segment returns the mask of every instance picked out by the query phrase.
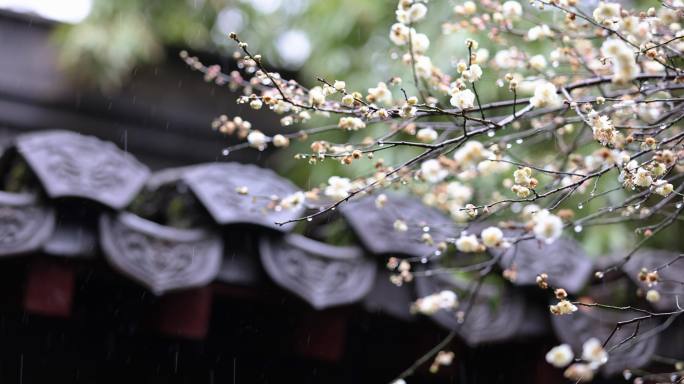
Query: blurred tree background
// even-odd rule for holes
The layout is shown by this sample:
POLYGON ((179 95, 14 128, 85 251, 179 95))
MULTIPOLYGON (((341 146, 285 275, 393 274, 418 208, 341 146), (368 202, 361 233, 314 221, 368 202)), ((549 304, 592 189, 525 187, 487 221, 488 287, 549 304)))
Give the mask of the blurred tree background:
MULTIPOLYGON (((235 44, 226 35, 232 31, 237 32, 243 41, 249 42, 251 50, 262 54, 270 68, 296 73, 297 80, 307 86, 317 85, 316 77, 345 80, 349 89, 365 93, 367 89, 394 76, 402 76, 405 80, 404 86, 409 94, 415 94, 407 67, 399 63, 403 51, 388 41, 389 28, 395 21, 396 0, 93 0, 91 13, 82 23, 59 26, 54 37, 60 48, 61 62, 78 80, 110 90, 125 84, 128 75, 138 66, 159 64, 164 60, 177 60, 179 50, 188 50, 191 54, 204 51, 229 58, 236 50, 235 44)), ((435 64, 454 73, 456 63, 467 58, 467 49, 463 43, 466 37, 478 40, 481 48, 489 49, 490 59, 497 53, 487 36, 488 31, 479 31, 470 25, 449 34, 441 34, 445 22, 459 23, 465 20, 453 14, 453 7, 463 1, 432 0, 428 17, 416 28, 430 37, 431 43, 428 53, 435 64)), ((326 181, 330 175, 353 175, 372 174, 373 162, 356 162, 351 166, 342 166, 332 160, 312 167, 291 158, 294 153, 308 150, 304 143, 297 143, 289 150, 277 152, 272 155, 279 172, 307 189, 326 181)), ((629 223, 595 228, 578 234, 591 254, 609 253, 627 247, 636 240, 629 223)), ((332 132, 315 138, 334 142, 360 142, 367 136, 375 136, 388 127, 378 123, 359 133, 332 132)), ((661 247, 681 249, 680 240, 667 234, 676 234, 681 227, 680 223, 667 230, 651 244, 661 247)), ((511 98, 507 87, 479 89, 482 102, 511 98)), ((387 151, 382 155, 388 165, 415 156, 416 150, 408 148, 401 151, 387 151)), ((542 42, 524 43, 529 55, 548 53, 542 42)), ((545 156, 554 156, 553 148, 547 146, 540 150, 535 149, 534 157, 543 165, 545 156)), ((642 9, 658 4, 657 0, 620 1, 642 9)), ((593 211, 609 202, 603 199, 595 199, 586 205, 586 211, 593 211)), ((334 120, 314 117, 308 125, 335 124, 334 120)), ((548 10, 544 16, 551 25, 560 14, 548 10)), ((502 180, 477 180, 474 185, 477 192, 479 183, 491 185, 502 180)), ((598 1, 589 0, 579 3, 590 11, 598 1)), ((575 207, 588 196, 580 196, 567 202, 575 207)), ((517 154, 527 158, 532 154, 522 152, 531 146, 520 146, 517 154)), ((609 201, 620 201, 625 197, 615 193, 608 197, 609 201)), ((255 127, 274 134, 277 127, 255 127)), ((484 78, 496 75, 485 66, 484 78)), ((518 26, 524 31, 534 25, 529 23, 518 26)), ((602 180, 603 188, 607 188, 608 180, 602 180)), ((402 97, 395 88, 395 98, 402 97)), ((587 148, 587 154, 595 148, 587 148)))

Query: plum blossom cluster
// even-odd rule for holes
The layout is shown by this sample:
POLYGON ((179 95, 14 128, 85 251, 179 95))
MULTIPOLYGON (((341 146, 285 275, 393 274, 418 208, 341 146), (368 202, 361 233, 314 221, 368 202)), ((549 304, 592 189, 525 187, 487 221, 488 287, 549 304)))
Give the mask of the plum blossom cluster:
POLYGON ((453 291, 445 290, 434 294, 417 299, 412 306, 412 311, 428 315, 431 315, 441 310, 452 310, 458 307, 459 304, 457 296, 453 291))
MULTIPOLYGON (((396 21, 389 25, 390 58, 403 68, 363 87, 351 87, 352 81, 317 79, 306 86, 267 68, 266 61, 235 34, 228 36, 238 44, 237 69, 225 74, 217 65, 208 67, 184 52, 183 59, 209 81, 242 93, 237 103, 275 114, 281 127, 257 127, 238 117, 219 116, 212 126, 238 144, 227 147, 224 155, 243 148, 266 150, 298 146, 294 159, 312 167, 335 161, 334 174, 325 174, 325 181, 298 196, 281 197, 273 204, 283 209, 321 198, 325 205, 294 222, 328 214, 351 199, 372 195, 379 210, 393 198, 383 192, 389 188, 419 196, 423 203, 454 219, 447 242, 434 242, 430 233, 414 234, 403 219, 393 221, 393 233, 433 247, 443 260, 479 260, 468 266, 483 276, 500 272, 509 280, 515 280, 515 268, 495 269, 497 249, 514 247, 526 241, 538 246, 551 246, 563 236, 583 236, 583 227, 603 227, 635 232, 624 252, 623 262, 652 237, 681 221, 684 208, 684 30, 682 23, 684 4, 681 0, 663 0, 658 7, 629 10, 616 1, 601 1, 592 6, 578 0, 484 1, 456 1, 450 14, 431 11, 434 1, 400 0, 394 10, 396 21), (440 22, 443 36, 427 36, 425 26, 430 21, 440 22), (442 39, 450 39, 450 52, 436 52, 442 39)), ((580 363, 567 345, 556 347, 546 357, 551 364, 565 368, 565 376, 574 381, 590 381, 608 358, 600 340, 585 341, 580 363)), ((444 291, 416 300, 412 311, 427 315, 459 306, 453 291, 444 291)), ((388 264, 394 285, 410 283, 414 277, 413 263, 426 261, 391 258, 388 264)), ((569 300, 564 288, 553 289, 555 303, 548 308, 553 315, 573 316, 580 304, 569 300)), ((661 299, 652 270, 638 275, 650 284, 644 296, 651 304, 661 299)), ((541 288, 548 289, 553 277, 543 273, 536 280, 541 288)), ((442 268, 438 262, 429 263, 424 268, 442 268)))
POLYGON ((557 368, 563 368, 567 367, 563 373, 566 378, 575 382, 590 382, 593 380, 596 370, 608 361, 608 354, 604 348, 600 340, 596 338, 590 338, 582 344, 581 362, 575 362, 575 356, 571 346, 567 344, 563 344, 553 347, 545 356, 547 362, 557 368))

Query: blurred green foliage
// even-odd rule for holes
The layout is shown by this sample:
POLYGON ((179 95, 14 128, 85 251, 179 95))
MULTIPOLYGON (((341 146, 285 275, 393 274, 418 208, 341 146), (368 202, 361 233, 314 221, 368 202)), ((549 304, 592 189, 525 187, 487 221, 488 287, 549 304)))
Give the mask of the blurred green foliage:
MULTIPOLYGON (((387 39, 389 28, 394 21, 396 0, 118 0, 93 0, 92 11, 86 20, 76 25, 63 25, 56 31, 55 40, 61 48, 61 62, 81 79, 105 87, 117 86, 127 77, 135 66, 157 63, 164 59, 162 47, 168 46, 195 51, 213 52, 229 56, 235 49, 235 44, 225 36, 231 31, 237 31, 243 40, 248 41, 253 51, 262 53, 272 67, 298 71, 300 80, 306 84, 314 84, 316 76, 347 79, 350 86, 366 86, 393 75, 396 68, 389 64, 388 55, 396 50, 387 39), (310 51, 302 62, 287 60, 292 52, 307 51, 302 45, 309 45, 310 51), (292 31, 304 34, 308 42, 297 44, 300 40, 287 38, 292 31)), ((420 25, 420 30, 438 37, 442 22, 449 18, 453 4, 449 0, 431 3, 431 17, 420 25)), ((447 39, 441 44, 433 42, 431 51, 439 52, 444 65, 454 56, 464 57, 465 51, 457 39, 447 39)), ((169 52, 172 60, 176 52, 169 52)))

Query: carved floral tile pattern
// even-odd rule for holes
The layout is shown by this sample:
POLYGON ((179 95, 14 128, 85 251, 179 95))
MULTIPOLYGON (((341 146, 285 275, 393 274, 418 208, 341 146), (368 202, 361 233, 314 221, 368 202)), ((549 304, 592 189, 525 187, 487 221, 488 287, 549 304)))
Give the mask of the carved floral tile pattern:
POLYGON ((366 259, 360 249, 355 247, 336 247, 309 239, 299 235, 288 235, 284 237, 263 237, 260 243, 260 250, 262 263, 267 273, 277 284, 301 297, 317 309, 338 305, 350 304, 359 301, 368 294, 373 285, 376 273, 376 265, 372 260, 366 259))
POLYGON ((161 294, 169 290, 188 288, 206 285, 214 279, 219 271, 222 252, 222 243, 218 237, 204 230, 184 230, 163 226, 129 213, 121 213, 116 218, 105 214, 101 217, 100 224, 101 245, 110 264, 125 274, 145 285, 156 294, 161 294))
POLYGON ((55 214, 53 209, 39 205, 34 195, 0 192, 0 256, 7 256, 31 252, 40 248, 49 238, 54 231, 55 223, 55 214))

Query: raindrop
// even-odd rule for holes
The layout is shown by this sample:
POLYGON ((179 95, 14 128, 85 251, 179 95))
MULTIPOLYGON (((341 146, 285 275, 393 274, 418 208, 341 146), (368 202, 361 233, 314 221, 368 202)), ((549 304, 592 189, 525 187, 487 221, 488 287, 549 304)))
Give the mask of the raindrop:
POLYGON ((512 146, 509 142, 508 144, 507 142, 506 147, 508 149, 512 148, 512 146))
POLYGON ((307 221, 310 222, 314 219, 311 217, 307 217, 307 221))
POLYGON ((495 133, 494 130, 490 130, 487 134, 488 137, 494 137, 495 133))
POLYGON ((428 262, 428 259, 426 257, 422 257, 424 258, 421 258, 420 262, 424 264, 428 262))
POLYGON ((640 204, 636 204, 634 207, 634 209, 640 209, 640 204))
POLYGON ((582 232, 583 228, 582 226, 578 224, 578 225, 575 226, 574 229, 575 232, 578 233, 582 232))
POLYGON ((516 142, 517 144, 521 144, 523 143, 523 139, 519 138, 521 139, 517 139, 516 142))
POLYGON ((578 203, 578 209, 580 209, 580 210, 584 208, 584 206, 581 202, 579 205, 578 203))
POLYGON ((438 250, 434 252, 435 257, 436 256, 440 256, 442 253, 442 252, 438 250))
POLYGON ((681 208, 682 207, 682 203, 680 203, 682 202, 678 203, 675 205, 677 209, 681 208))
POLYGON ((222 154, 224 156, 228 156, 230 154, 230 150, 226 148, 227 149, 223 149, 222 154))
POLYGON ((421 229, 425 232, 429 232, 430 231, 430 227, 429 226, 425 226, 421 229))

